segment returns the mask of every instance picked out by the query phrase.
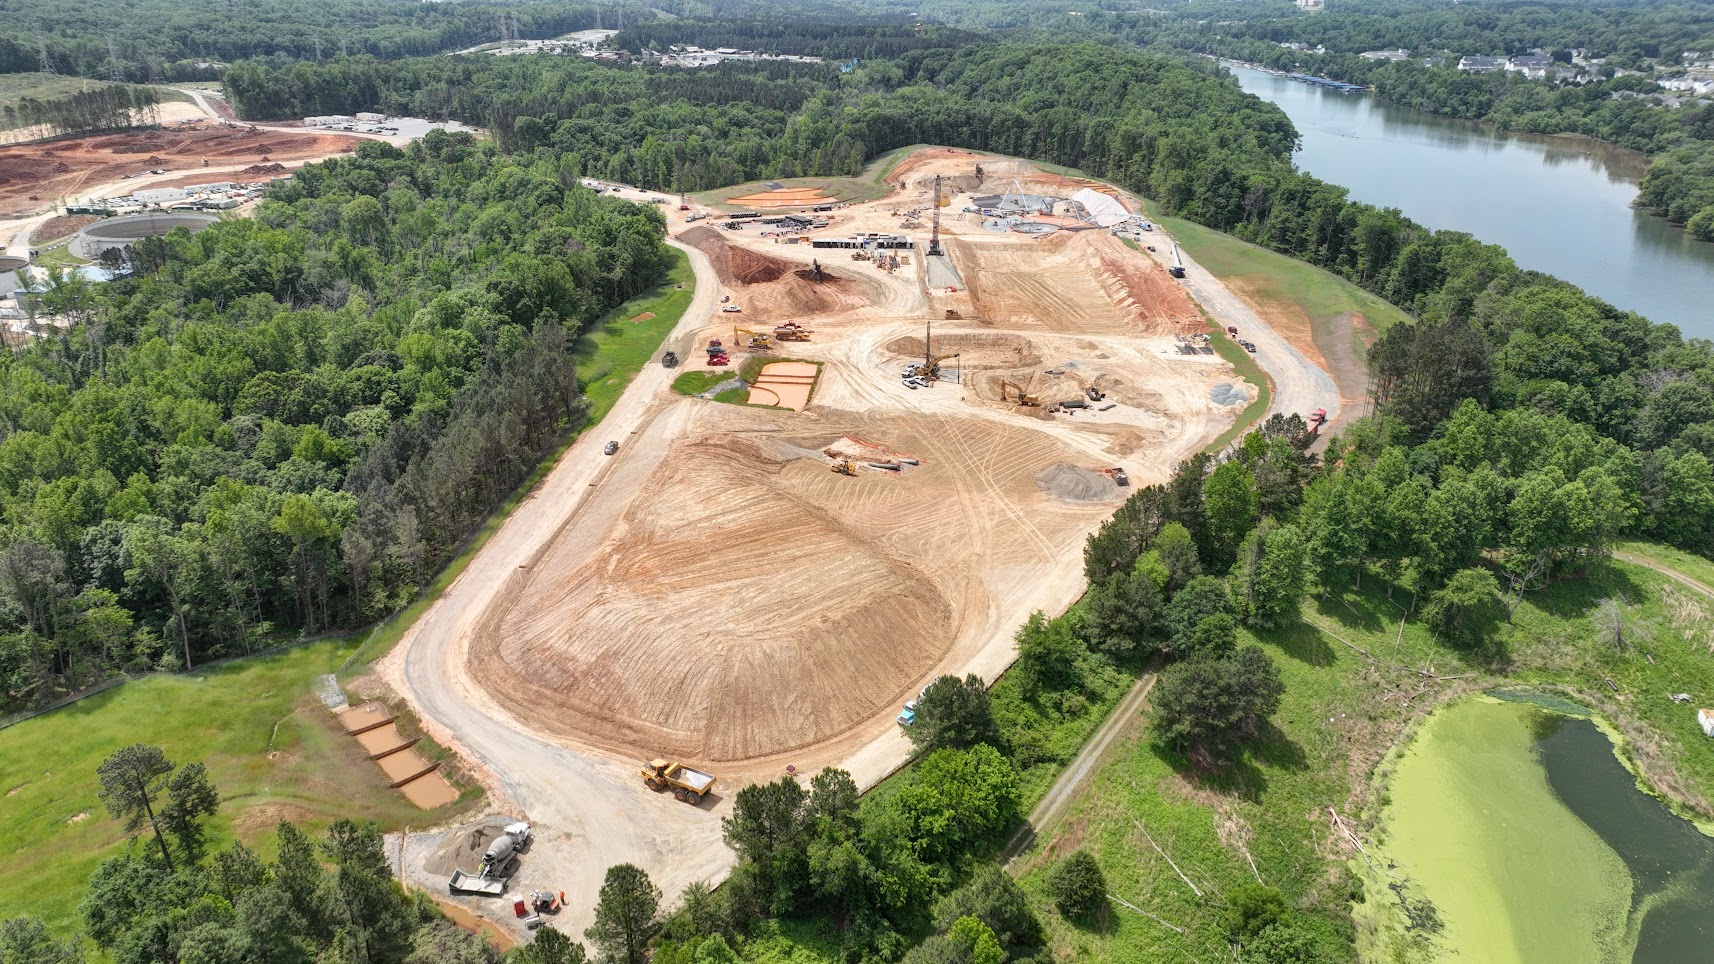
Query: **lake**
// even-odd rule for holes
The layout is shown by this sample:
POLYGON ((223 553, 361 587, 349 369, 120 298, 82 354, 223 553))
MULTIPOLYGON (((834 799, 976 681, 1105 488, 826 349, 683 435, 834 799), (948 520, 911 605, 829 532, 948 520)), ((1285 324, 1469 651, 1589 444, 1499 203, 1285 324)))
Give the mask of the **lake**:
POLYGON ((1329 90, 1251 68, 1225 64, 1245 90, 1279 105, 1296 125, 1303 145, 1294 159, 1301 169, 1349 190, 1352 199, 1396 209, 1427 227, 1462 231, 1505 248, 1520 266, 1554 275, 1618 306, 1679 327, 1688 335, 1714 339, 1714 243, 1698 242, 1668 222, 1629 207, 1647 165, 1642 155, 1585 139, 1509 134, 1484 124, 1457 120, 1387 103, 1371 95, 1329 90))
POLYGON ((1363 868, 1368 899, 1357 907, 1365 962, 1488 961, 1496 964, 1633 962, 1647 964, 1708 960, 1714 922, 1714 841, 1637 788, 1633 775, 1619 762, 1607 734, 1579 707, 1551 696, 1468 697, 1437 710, 1395 759, 1373 865, 1363 868))

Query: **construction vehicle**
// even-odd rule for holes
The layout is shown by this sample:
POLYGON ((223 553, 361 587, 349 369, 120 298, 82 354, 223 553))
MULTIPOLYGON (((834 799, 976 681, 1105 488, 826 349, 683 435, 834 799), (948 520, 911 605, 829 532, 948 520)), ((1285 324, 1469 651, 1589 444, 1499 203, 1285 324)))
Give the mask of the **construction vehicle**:
POLYGON ((831 470, 836 473, 849 476, 856 476, 856 465, 851 460, 839 460, 832 463, 831 470))
POLYGON ((1171 265, 1168 270, 1171 276, 1178 279, 1183 279, 1186 275, 1178 247, 1175 243, 1173 246, 1173 260, 1171 265))
POLYGON ((766 351, 773 348, 772 334, 734 327, 734 340, 739 346, 754 350, 766 351), (747 345, 742 342, 740 335, 749 335, 749 341, 747 345))
POLYGON ((687 767, 680 763, 673 763, 657 758, 644 766, 641 771, 645 783, 652 791, 661 792, 671 790, 676 799, 696 805, 709 791, 715 781, 713 776, 687 767))
POLYGON ((795 322, 787 322, 774 328, 773 333, 774 338, 778 341, 807 342, 815 331, 803 327, 795 322))
POLYGON ((958 353, 935 356, 930 356, 919 370, 920 374, 930 379, 937 379, 941 377, 940 362, 958 358, 958 353))
POLYGON ((947 308, 944 312, 944 318, 947 320, 953 320, 960 319, 962 316, 960 312, 956 309, 947 308))
POLYGON ((1015 394, 1017 403, 1021 406, 1040 406, 1040 400, 1039 395, 1026 393, 1020 385, 1003 380, 1001 387, 1001 401, 1009 401, 1007 393, 1008 389, 1012 390, 1015 394))
POLYGON ((854 261, 868 261, 872 260, 873 256, 869 251, 860 249, 852 251, 850 258, 854 261))
POLYGON ((525 822, 516 822, 506 826, 501 835, 492 842, 485 852, 479 871, 474 874, 456 868, 448 882, 451 892, 459 892, 498 895, 504 891, 513 859, 519 851, 527 847, 533 837, 532 828, 525 822))
POLYGON ((663 356, 661 360, 662 366, 666 368, 674 368, 678 366, 679 362, 679 358, 675 351, 667 351, 663 356))

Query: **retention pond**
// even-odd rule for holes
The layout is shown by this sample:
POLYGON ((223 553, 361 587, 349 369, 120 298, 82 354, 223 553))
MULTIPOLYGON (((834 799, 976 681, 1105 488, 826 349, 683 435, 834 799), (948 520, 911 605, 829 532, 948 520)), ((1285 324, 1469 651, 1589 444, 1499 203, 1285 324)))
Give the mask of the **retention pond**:
POLYGON ((1505 694, 1462 699, 1435 713, 1398 757, 1389 785, 1382 842, 1366 872, 1367 902, 1356 909, 1363 931, 1363 958, 1369 962, 1633 962, 1651 964, 1714 960, 1714 841, 1639 788, 1605 732, 1583 708, 1551 697, 1505 694))

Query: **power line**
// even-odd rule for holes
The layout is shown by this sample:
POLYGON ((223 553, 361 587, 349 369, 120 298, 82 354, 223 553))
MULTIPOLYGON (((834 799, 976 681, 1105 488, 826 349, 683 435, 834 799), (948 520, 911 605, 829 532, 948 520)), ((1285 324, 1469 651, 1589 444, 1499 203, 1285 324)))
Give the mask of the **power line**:
POLYGON ((38 28, 35 32, 40 58, 40 70, 44 73, 56 73, 48 49, 45 36, 38 28))
POLYGON ((110 34, 107 38, 107 44, 109 55, 110 79, 115 82, 125 82, 125 75, 119 60, 116 43, 110 34))

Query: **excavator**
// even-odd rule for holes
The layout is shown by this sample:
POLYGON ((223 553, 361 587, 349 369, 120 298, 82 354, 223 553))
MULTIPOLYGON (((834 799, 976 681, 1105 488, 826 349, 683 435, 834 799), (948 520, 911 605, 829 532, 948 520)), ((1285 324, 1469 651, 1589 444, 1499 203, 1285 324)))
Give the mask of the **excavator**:
POLYGON ((1001 387, 1002 401, 1009 400, 1007 394, 1008 389, 1015 393, 1017 403, 1021 406, 1040 406, 1040 399, 1038 395, 1026 393, 1021 385, 1003 380, 1001 387))
POLYGON ((770 350, 773 346, 773 338, 771 334, 734 327, 734 342, 742 344, 738 335, 748 335, 750 339, 744 347, 754 350, 770 350))
POLYGON ((920 372, 930 379, 937 379, 941 377, 940 362, 960 357, 957 353, 929 357, 920 372))
POLYGON ((849 476, 855 476, 857 473, 855 463, 849 460, 837 460, 831 466, 831 470, 836 473, 849 476))

